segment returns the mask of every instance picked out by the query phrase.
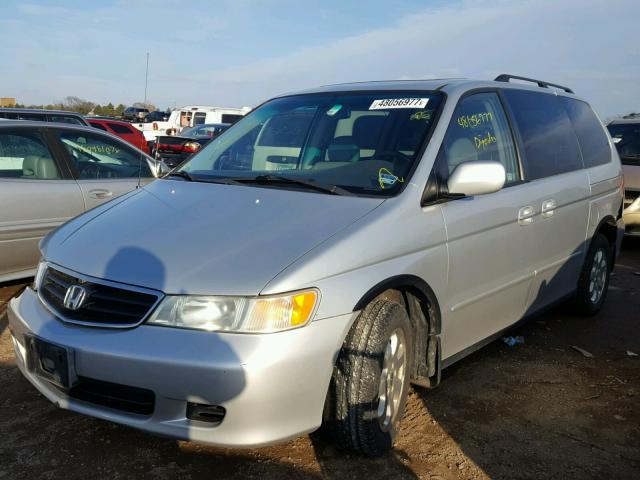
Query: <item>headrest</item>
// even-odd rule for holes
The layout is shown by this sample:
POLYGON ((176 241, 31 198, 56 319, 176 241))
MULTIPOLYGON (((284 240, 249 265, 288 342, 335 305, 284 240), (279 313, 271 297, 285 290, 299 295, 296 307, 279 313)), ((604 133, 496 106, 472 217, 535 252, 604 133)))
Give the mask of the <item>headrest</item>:
POLYGON ((55 179, 59 178, 58 171, 53 160, 49 157, 43 156, 29 155, 24 158, 22 167, 23 173, 23 177, 27 178, 42 179, 55 179))
POLYGON ((461 163, 465 162, 476 161, 478 160, 478 152, 473 142, 467 138, 459 138, 452 143, 447 149, 447 158, 450 172, 452 172, 455 167, 461 163))
POLYGON ((349 136, 341 136, 334 139, 327 149, 328 161, 333 162, 358 162, 360 155, 360 149, 355 143, 353 137, 349 136))

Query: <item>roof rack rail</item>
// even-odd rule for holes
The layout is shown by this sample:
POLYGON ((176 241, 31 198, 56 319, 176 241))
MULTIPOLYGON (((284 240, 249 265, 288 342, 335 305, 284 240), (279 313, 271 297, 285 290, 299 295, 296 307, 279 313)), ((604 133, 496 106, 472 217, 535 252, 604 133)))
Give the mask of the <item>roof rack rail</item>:
POLYGON ((546 88, 553 87, 561 89, 568 93, 574 94, 573 90, 567 87, 560 85, 540 80, 519 76, 508 74, 500 74, 493 80, 500 82, 508 82, 512 79, 530 82, 535 83, 542 88, 546 88))

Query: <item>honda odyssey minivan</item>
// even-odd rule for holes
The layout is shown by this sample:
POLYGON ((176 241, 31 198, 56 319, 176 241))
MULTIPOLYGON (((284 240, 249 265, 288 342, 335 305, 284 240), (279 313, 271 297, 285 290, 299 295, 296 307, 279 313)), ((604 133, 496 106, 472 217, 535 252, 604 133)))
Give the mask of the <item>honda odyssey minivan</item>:
POLYGON ((425 387, 438 386, 442 370, 519 322, 565 299, 580 313, 594 316, 603 305, 621 236, 622 179, 620 161, 607 132, 588 104, 566 87, 501 74, 495 81, 444 80, 379 82, 336 85, 280 96, 261 105, 167 176, 71 220, 41 241, 42 257, 33 286, 9 303, 8 314, 19 369, 44 396, 63 408, 172 437, 231 447, 263 446, 295 437, 325 425, 341 448, 373 456, 390 450, 398 433, 410 382, 425 387))

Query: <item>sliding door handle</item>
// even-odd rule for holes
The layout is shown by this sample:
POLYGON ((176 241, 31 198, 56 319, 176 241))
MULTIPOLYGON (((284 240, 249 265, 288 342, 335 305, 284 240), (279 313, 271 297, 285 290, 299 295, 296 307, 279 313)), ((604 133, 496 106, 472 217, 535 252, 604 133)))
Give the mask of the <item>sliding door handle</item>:
POLYGON ((533 223, 535 214, 535 210, 533 206, 526 206, 519 209, 518 214, 518 224, 525 226, 533 223))
POLYGON ((551 199, 547 200, 546 200, 542 203, 541 212, 541 216, 544 218, 548 218, 554 215, 555 208, 557 207, 557 204, 555 200, 551 199))

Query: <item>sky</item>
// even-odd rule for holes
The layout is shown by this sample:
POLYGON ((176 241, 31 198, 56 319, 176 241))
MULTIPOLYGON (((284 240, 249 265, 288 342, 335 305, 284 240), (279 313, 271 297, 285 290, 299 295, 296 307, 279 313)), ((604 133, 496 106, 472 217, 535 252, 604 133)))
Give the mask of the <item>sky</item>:
POLYGON ((578 95, 590 100, 602 117, 640 110, 640 44, 637 33, 640 16, 640 0, 365 0, 199 0, 60 0, 56 1, 0 0, 0 97, 15 97, 19 103, 36 104, 57 102, 70 95, 99 103, 130 104, 144 99, 146 52, 150 54, 147 99, 162 109, 192 104, 239 107, 256 105, 276 94, 327 84, 354 81, 456 77, 490 79, 503 72, 538 78, 572 87, 578 95))

